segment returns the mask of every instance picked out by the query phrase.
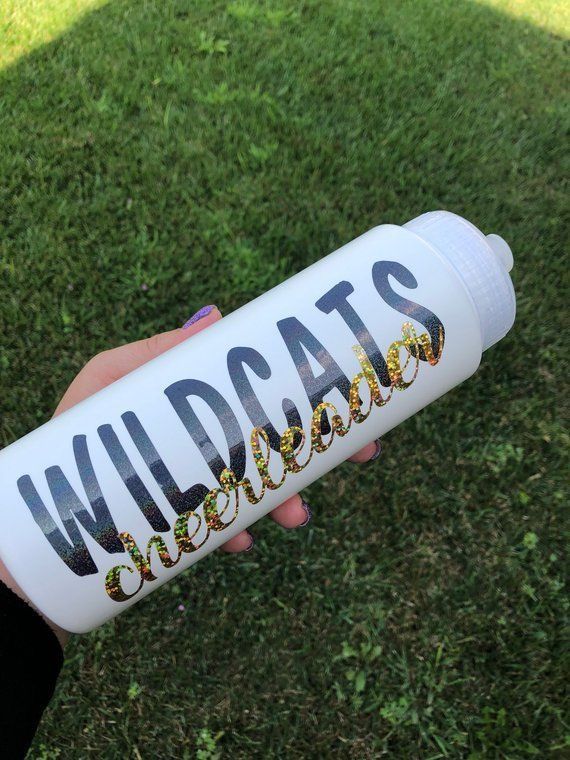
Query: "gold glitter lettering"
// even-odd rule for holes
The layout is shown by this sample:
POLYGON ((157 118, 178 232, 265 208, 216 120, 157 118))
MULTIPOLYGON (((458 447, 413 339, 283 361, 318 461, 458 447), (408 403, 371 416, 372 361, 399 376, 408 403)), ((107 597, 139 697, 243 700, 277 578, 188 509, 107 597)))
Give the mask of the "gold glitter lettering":
POLYGON ((238 515, 240 488, 250 504, 258 504, 268 490, 277 490, 283 485, 288 474, 301 472, 309 463, 315 453, 319 454, 328 450, 336 436, 345 436, 350 430, 352 424, 360 424, 369 418, 374 406, 382 407, 390 401, 394 390, 404 390, 410 387, 417 377, 421 358, 434 367, 442 356, 444 334, 440 326, 438 356, 434 354, 428 333, 417 335, 410 321, 402 325, 402 338, 391 343, 387 355, 387 364, 391 385, 384 399, 373 366, 360 345, 353 346, 353 350, 362 369, 352 380, 349 396, 349 417, 346 424, 334 404, 323 401, 313 410, 310 426, 310 451, 304 465, 297 460, 307 441, 305 431, 299 427, 288 427, 281 437, 280 448, 284 471, 280 480, 276 483, 268 472, 271 452, 268 435, 262 427, 252 429, 250 446, 254 462, 261 481, 261 491, 257 495, 248 477, 238 481, 234 472, 228 467, 221 472, 219 487, 210 490, 203 501, 203 510, 206 527, 205 537, 198 543, 193 542, 202 524, 202 517, 194 510, 178 516, 173 531, 179 554, 175 559, 171 556, 163 539, 157 535, 150 537, 145 558, 133 538, 128 532, 119 533, 119 537, 140 575, 140 585, 130 595, 123 590, 120 578, 122 570, 134 573, 133 567, 118 565, 107 572, 105 583, 105 589, 110 598, 118 602, 124 602, 139 592, 144 583, 157 580, 151 568, 151 549, 156 548, 160 562, 166 569, 175 566, 183 554, 197 551, 207 540, 211 531, 221 532, 235 521, 238 515), (366 411, 362 410, 360 391, 364 382, 370 391, 370 402, 366 411), (327 442, 323 440, 322 423, 325 416, 330 416, 331 433, 327 442), (233 495, 235 499, 232 517, 226 521, 222 519, 230 508, 233 495), (407 380, 403 377, 411 361, 414 368, 412 376, 407 380), (196 523, 195 531, 190 535, 187 523, 195 518, 196 523), (219 497, 226 497, 220 510, 218 503, 219 497), (404 364, 401 359, 401 350, 406 353, 404 364))
POLYGON ((250 443, 256 467, 260 476, 264 489, 276 490, 282 486, 286 476, 286 469, 279 483, 275 483, 269 475, 269 463, 271 451, 268 433, 261 427, 253 429, 250 439, 250 443), (265 445, 265 455, 261 452, 260 437, 265 445))
POLYGON ((207 494, 204 500, 204 514, 207 525, 209 529, 217 532, 223 530, 233 523, 238 515, 238 494, 237 489, 239 485, 235 475, 232 470, 227 468, 222 471, 220 479, 222 487, 213 489, 207 494), (223 521, 222 518, 229 508, 231 499, 230 493, 235 493, 235 504, 233 517, 227 521, 223 521), (222 493, 226 497, 221 512, 218 507, 218 498, 222 493))
POLYGON ((306 436, 304 430, 297 426, 293 426, 286 429, 281 438, 280 443, 281 456, 285 470, 283 480, 288 472, 297 473, 302 471, 309 463, 312 457, 312 449, 304 464, 300 464, 297 460, 297 455, 301 453, 306 440, 306 436), (300 443, 295 447, 294 441, 297 434, 300 438, 300 443))
POLYGON ((191 510, 178 517, 174 526, 174 536, 180 552, 185 553, 190 553, 200 548, 205 542, 209 536, 210 530, 206 528, 206 534, 202 541, 198 544, 194 543, 194 539, 199 531, 202 524, 202 518, 199 513, 191 510), (191 536, 189 533, 188 527, 189 521, 194 518, 197 520, 197 524, 191 536))

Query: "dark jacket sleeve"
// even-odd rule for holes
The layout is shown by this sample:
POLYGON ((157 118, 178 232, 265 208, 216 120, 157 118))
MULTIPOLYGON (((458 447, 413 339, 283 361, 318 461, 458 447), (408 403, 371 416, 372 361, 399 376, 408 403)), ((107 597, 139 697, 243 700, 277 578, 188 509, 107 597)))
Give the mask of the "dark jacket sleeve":
POLYGON ((23 600, 0 582, 0 757, 4 760, 18 759, 25 757, 45 708, 52 697, 58 675, 63 663, 63 654, 61 646, 53 631, 39 614, 23 600))

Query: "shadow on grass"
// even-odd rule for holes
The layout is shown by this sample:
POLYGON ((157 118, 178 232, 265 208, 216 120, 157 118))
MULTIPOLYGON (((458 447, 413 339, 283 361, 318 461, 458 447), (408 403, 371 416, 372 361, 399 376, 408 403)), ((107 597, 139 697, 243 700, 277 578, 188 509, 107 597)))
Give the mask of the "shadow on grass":
POLYGON ((0 441, 7 443, 46 419, 66 384, 94 351, 184 322, 201 304, 216 302, 227 312, 378 222, 402 222, 430 208, 448 208, 507 238, 514 250, 520 316, 513 334, 489 354, 477 379, 400 429, 384 467, 386 486, 347 468, 311 489, 326 511, 331 492, 353 496, 316 523, 312 543, 293 535, 278 539, 262 526, 258 557, 235 564, 210 560, 115 623, 76 643, 56 700, 40 731, 37 747, 61 748, 64 757, 94 751, 103 756, 177 756, 195 751, 197 731, 205 726, 232 757, 275 755, 321 757, 347 752, 367 758, 384 749, 399 758, 474 751, 520 757, 549 750, 560 741, 556 600, 544 592, 539 610, 518 589, 548 577, 552 566, 512 566, 508 548, 521 539, 520 511, 542 528, 543 545, 556 548, 559 465, 545 445, 561 435, 555 416, 565 378, 559 366, 564 195, 560 175, 565 65, 561 39, 475 3, 447 2, 236 4, 118 0, 86 16, 66 34, 0 73, 0 237, 3 409, 0 441), (359 646, 378 639, 386 649, 379 661, 359 646), (425 471, 455 474, 437 476, 428 494, 422 475, 425 471), (434 643, 446 641, 443 656, 431 670, 434 643), (182 597, 193 611, 188 617, 173 613, 182 597), (473 511, 473 492, 490 508, 473 511), (510 607, 501 589, 520 595, 510 607), (397 464, 410 462, 405 482, 397 464), (372 520, 382 531, 366 538, 372 520), (508 455, 523 446, 526 458, 508 455))

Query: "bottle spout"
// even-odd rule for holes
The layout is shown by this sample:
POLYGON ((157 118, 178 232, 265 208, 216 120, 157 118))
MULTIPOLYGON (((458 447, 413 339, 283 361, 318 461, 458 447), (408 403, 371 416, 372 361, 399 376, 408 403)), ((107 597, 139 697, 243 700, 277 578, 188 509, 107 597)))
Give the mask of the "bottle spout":
POLYGON ((472 298, 481 325, 482 349, 486 350, 503 338, 513 325, 516 311, 516 300, 509 273, 513 266, 513 255, 509 246, 503 238, 495 234, 486 235, 465 219, 450 212, 441 211, 427 212, 405 224, 404 228, 409 230, 437 249, 442 256, 454 267, 472 298))
POLYGON ((509 272, 513 269, 514 259, 513 254, 511 249, 507 242, 500 236, 496 234, 489 234, 485 236, 489 245, 506 271, 509 272))

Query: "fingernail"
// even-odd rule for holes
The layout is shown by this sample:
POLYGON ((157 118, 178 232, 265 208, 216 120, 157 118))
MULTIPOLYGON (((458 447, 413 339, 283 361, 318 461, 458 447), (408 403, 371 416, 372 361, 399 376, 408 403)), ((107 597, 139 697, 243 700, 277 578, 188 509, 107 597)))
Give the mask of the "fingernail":
POLYGON ((307 525, 310 521, 312 517, 312 512, 308 503, 304 500, 302 500, 301 505, 303 508, 306 514, 306 519, 300 525, 300 527, 303 527, 307 525))
POLYGON ((215 305, 208 305, 203 307, 199 310, 183 325, 182 329, 186 329, 194 324, 211 313, 215 307, 215 305))
POLYGON ((244 551, 248 552, 252 550, 254 546, 255 542, 253 535, 248 531, 246 531, 248 535, 250 538, 250 543, 249 545, 244 551))
POLYGON ((372 462, 376 460, 380 455, 382 451, 382 445, 379 439, 374 442, 376 446, 376 450, 372 457, 368 460, 368 462, 372 462))

